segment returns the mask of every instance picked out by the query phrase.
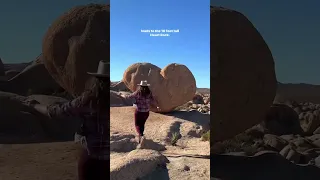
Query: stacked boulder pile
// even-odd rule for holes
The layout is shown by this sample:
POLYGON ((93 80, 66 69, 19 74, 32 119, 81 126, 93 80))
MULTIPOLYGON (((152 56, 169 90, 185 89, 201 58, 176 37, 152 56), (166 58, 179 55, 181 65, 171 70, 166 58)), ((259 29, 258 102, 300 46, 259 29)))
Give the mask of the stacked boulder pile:
POLYGON ((201 113, 208 114, 210 114, 210 93, 209 91, 206 93, 200 93, 198 92, 194 95, 193 99, 182 105, 175 108, 175 110, 184 111, 197 111, 201 113))
POLYGON ((194 97, 192 101, 189 102, 193 102, 192 103, 190 107, 190 109, 196 110, 202 113, 205 113, 210 114, 210 93, 205 94, 201 93, 197 93, 194 97))
POLYGON ((301 126, 303 130, 306 134, 320 134, 320 104, 316 104, 308 102, 300 103, 296 103, 294 102, 290 104, 290 105, 298 115, 301 126))
POLYGON ((212 146, 212 149, 215 154, 223 154, 247 156, 258 156, 265 153, 273 153, 275 156, 278 155, 297 165, 301 165, 311 167, 320 167, 320 117, 318 113, 319 105, 310 103, 305 103, 287 102, 285 103, 278 103, 271 106, 264 120, 259 124, 249 129, 233 138, 217 143, 212 146))

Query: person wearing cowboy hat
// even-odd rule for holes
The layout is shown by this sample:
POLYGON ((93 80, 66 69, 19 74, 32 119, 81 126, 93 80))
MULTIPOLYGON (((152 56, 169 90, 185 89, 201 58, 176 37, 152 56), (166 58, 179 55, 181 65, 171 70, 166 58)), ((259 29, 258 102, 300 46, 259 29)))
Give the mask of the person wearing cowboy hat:
POLYGON ((109 175, 110 161, 110 149, 109 140, 110 142, 109 121, 110 116, 109 109, 110 106, 109 97, 110 80, 109 71, 110 67, 109 62, 101 60, 99 64, 97 72, 87 72, 92 77, 90 82, 91 84, 90 88, 86 89, 80 96, 73 100, 62 104, 46 106, 39 104, 29 104, 41 113, 50 117, 64 116, 79 117, 82 119, 80 130, 75 135, 75 140, 80 146, 80 156, 78 162, 78 172, 79 180, 95 179, 96 180, 108 179, 109 175))
POLYGON ((135 92, 130 95, 124 96, 124 97, 129 99, 130 98, 135 100, 135 108, 136 106, 134 117, 136 130, 138 134, 138 144, 139 142, 138 148, 142 148, 145 137, 144 139, 144 132, 145 124, 149 116, 150 106, 156 106, 159 112, 160 110, 159 106, 158 108, 158 103, 152 94, 151 90, 149 88, 150 84, 148 84, 147 80, 143 80, 138 84, 137 84, 139 87, 135 92))

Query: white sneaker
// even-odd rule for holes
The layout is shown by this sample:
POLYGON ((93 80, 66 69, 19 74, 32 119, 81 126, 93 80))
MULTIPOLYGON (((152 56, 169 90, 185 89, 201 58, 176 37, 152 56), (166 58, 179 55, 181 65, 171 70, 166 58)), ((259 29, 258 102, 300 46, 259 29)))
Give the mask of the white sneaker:
POLYGON ((138 136, 138 144, 140 144, 141 140, 141 136, 139 134, 138 136))
POLYGON ((141 149, 141 144, 138 144, 136 148, 139 149, 141 149))
POLYGON ((143 147, 145 138, 146 137, 142 136, 140 142, 141 147, 143 147))

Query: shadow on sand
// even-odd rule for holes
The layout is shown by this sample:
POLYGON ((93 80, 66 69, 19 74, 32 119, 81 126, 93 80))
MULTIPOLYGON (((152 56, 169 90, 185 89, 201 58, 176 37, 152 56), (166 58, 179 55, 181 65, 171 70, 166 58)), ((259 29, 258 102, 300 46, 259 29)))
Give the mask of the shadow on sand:
POLYGON ((207 131, 210 130, 210 114, 204 114, 198 111, 172 111, 174 112, 165 113, 165 115, 172 116, 181 119, 189 121, 200 125, 201 127, 202 125, 203 130, 207 131))
POLYGON ((276 153, 266 153, 251 157, 240 156, 224 155, 211 155, 211 162, 210 173, 212 177, 218 178, 222 180, 244 180, 242 179, 251 180, 283 180, 287 179, 294 180, 312 180, 319 179, 320 175, 320 169, 314 166, 308 165, 297 165, 290 162, 280 155, 276 153))
POLYGON ((0 119, 6 119, 10 116, 11 121, 4 121, 0 124, 7 128, 0 128, 0 144, 19 144, 42 143, 61 142, 74 141, 74 135, 76 131, 80 128, 81 119, 77 118, 57 118, 51 119, 37 112, 23 112, 21 111, 17 113, 10 112, 0 113, 0 119))

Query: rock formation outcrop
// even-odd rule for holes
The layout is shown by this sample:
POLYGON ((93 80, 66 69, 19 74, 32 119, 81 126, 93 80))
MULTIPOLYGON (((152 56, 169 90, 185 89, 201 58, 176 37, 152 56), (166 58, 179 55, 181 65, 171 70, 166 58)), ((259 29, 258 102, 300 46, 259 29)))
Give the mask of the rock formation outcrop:
POLYGON ((232 137, 262 121, 267 111, 272 103, 276 93, 276 87, 277 83, 275 73, 275 67, 273 58, 271 52, 263 38, 250 21, 242 14, 236 11, 219 7, 211 7, 210 18, 210 58, 212 66, 211 71, 211 87, 212 109, 211 120, 213 140, 220 141, 232 137))
POLYGON ((91 5, 79 6, 74 8, 64 14, 52 23, 44 37, 42 47, 42 54, 43 62, 51 75, 64 89, 74 96, 81 94, 84 90, 86 81, 89 77, 87 74, 88 71, 95 72, 100 60, 110 60, 110 50, 109 46, 110 40, 110 5, 90 4, 91 5))

